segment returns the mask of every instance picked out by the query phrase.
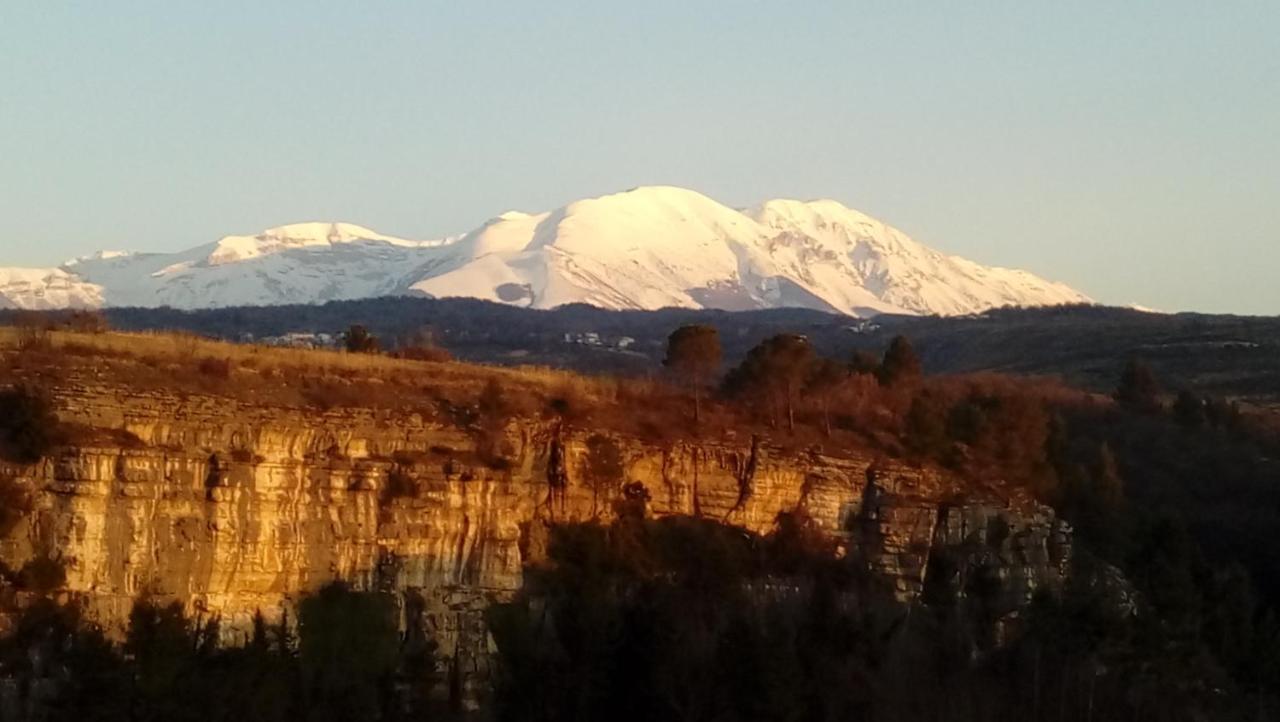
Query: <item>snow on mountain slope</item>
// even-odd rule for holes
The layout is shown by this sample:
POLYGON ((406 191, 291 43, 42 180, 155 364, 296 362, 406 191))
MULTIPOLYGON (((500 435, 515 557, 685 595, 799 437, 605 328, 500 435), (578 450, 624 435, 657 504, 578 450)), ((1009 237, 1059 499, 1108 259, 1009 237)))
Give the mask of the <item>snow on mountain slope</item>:
POLYGON ((709 307, 735 309, 801 306, 865 316, 881 312, 963 314, 1003 305, 1040 305, 1088 301, 1081 293, 1022 271, 987 267, 929 249, 889 226, 833 201, 770 201, 747 211, 734 210, 693 191, 671 187, 646 187, 578 202, 540 214, 507 212, 464 235, 440 241, 410 241, 342 223, 302 223, 271 229, 254 236, 232 236, 177 254, 99 253, 53 269, 0 269, 0 305, 31 307, 126 305, 191 308, 254 304, 308 303, 406 293, 441 297, 464 296, 540 308, 579 302, 609 308, 709 307))
POLYGON ((894 228, 831 200, 807 202, 776 200, 747 211, 747 215, 776 232, 772 253, 787 273, 838 307, 859 302, 866 290, 885 308, 907 313, 953 315, 1007 305, 1048 305, 1086 301, 1085 296, 1062 284, 1046 281, 1024 271, 984 266, 925 247, 894 228), (852 291, 856 298, 845 295, 852 291))
POLYGON ((0 309, 12 309, 45 310, 61 308, 94 308, 103 305, 103 289, 99 286, 86 282, 76 275, 59 268, 0 268, 0 309))
POLYGON ((399 294, 408 281, 400 276, 431 254, 435 244, 393 238, 350 224, 302 223, 271 229, 255 236, 231 236, 178 254, 129 254, 79 260, 65 267, 87 281, 102 285, 106 306, 168 306, 188 308, 309 303, 399 294))
POLYGON ((1002 305, 1044 305, 1088 300, 1080 293, 1021 271, 985 267, 931 250, 890 227, 832 201, 771 201, 744 213, 729 208, 693 191, 668 187, 647 187, 572 204, 542 215, 506 214, 461 239, 426 277, 410 288, 434 296, 472 296, 545 308, 577 301, 610 308, 656 308, 664 306, 739 308, 801 306, 864 315, 884 312, 962 314, 1002 305))
POLYGON ((471 295, 547 308, 577 301, 612 308, 698 307, 705 304, 695 296, 726 284, 736 284, 745 264, 759 263, 771 274, 769 260, 755 257, 754 249, 762 240, 762 230, 748 218, 695 192, 674 188, 647 188, 576 202, 557 210, 537 215, 505 214, 455 243, 443 273, 425 278, 411 287, 428 295, 471 295))

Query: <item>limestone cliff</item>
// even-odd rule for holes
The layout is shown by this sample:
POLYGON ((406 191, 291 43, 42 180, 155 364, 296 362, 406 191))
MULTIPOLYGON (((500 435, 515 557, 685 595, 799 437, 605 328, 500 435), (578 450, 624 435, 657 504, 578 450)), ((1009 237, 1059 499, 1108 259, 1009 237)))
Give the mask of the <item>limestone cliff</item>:
POLYGON ((68 588, 107 629, 120 627, 137 597, 180 600, 193 615, 219 615, 225 635, 242 638, 256 612, 275 618, 301 595, 335 579, 425 599, 425 612, 445 654, 466 673, 483 672, 487 636, 478 609, 519 589, 523 565, 537 555, 536 530, 547 523, 608 517, 624 485, 643 485, 652 514, 697 514, 767 533, 780 512, 802 510, 867 563, 905 600, 920 594, 929 572, 948 576, 940 582, 963 588, 963 575, 980 572, 996 579, 1010 611, 1020 607, 1037 587, 1061 582, 1070 557, 1070 530, 1045 507, 867 453, 829 456, 818 450, 792 451, 759 439, 659 445, 539 420, 510 423, 499 441, 505 461, 483 463, 475 433, 433 420, 354 407, 328 411, 264 406, 213 396, 142 393, 84 383, 65 383, 53 391, 60 419, 99 431, 36 464, 1 468, 32 490, 35 510, 0 546, 0 555, 12 568, 39 554, 65 562, 68 588))

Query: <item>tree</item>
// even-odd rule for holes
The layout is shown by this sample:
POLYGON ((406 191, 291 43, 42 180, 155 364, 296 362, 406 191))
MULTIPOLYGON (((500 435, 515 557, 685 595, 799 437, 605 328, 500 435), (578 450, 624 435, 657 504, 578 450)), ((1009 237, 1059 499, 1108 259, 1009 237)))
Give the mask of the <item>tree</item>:
POLYGON ((853 374, 863 374, 873 376, 877 376, 880 370, 881 360, 877 355, 869 351, 863 350, 856 350, 851 356, 849 364, 849 372, 853 374))
POLYGON ((594 434, 586 440, 587 452, 584 459, 584 475, 592 491, 592 517, 596 518, 598 511, 598 503, 601 490, 610 495, 622 486, 625 474, 625 466, 620 447, 610 437, 600 434, 594 434))
POLYGON ((669 336, 666 356, 663 363, 692 387, 694 399, 694 419, 697 424, 700 420, 700 402, 703 385, 719 370, 722 359, 722 354, 718 331, 713 327, 705 325, 687 325, 679 328, 669 336))
POLYGON ((34 463, 50 452, 54 446, 64 441, 63 434, 49 397, 42 389, 32 386, 18 386, 0 391, 0 456, 21 463, 34 463))
POLYGON ((815 360, 810 366, 808 377, 805 383, 805 392, 810 395, 816 395, 819 399, 823 417, 823 427, 826 437, 831 435, 830 415, 829 411, 832 394, 845 382, 849 373, 845 366, 831 359, 823 357, 815 360))
POLYGON ((892 387, 915 382, 923 376, 922 366, 918 356, 910 342, 905 336, 899 335, 892 340, 885 354, 879 369, 878 378, 883 386, 892 387))
POLYGON ((65 327, 72 332, 98 334, 110 330, 110 326, 106 316, 99 310, 72 310, 65 320, 65 327))
POLYGON ((341 583, 330 583, 313 595, 302 600, 298 611, 299 650, 304 698, 310 720, 339 722, 380 717, 382 701, 389 698, 387 693, 396 667, 400 641, 397 629, 395 604, 389 595, 356 591, 341 583))
POLYGON ((1127 362, 1114 395, 1115 400, 1126 407, 1142 412, 1153 412, 1161 410, 1160 394, 1162 390, 1151 368, 1142 360, 1134 358, 1127 362))
POLYGON ((378 340, 365 326, 358 324, 353 324, 343 337, 346 350, 353 353, 377 353, 380 347, 378 340))
POLYGON ((762 399, 770 406, 770 419, 774 419, 774 410, 780 401, 785 409, 788 428, 794 430, 794 410, 795 400, 809 375, 815 356, 810 342, 803 336, 791 334, 780 334, 764 340, 749 351, 747 356, 726 380, 726 389, 732 393, 744 394, 762 399))
POLYGON ((1205 425, 1209 419, 1206 400, 1186 389, 1182 389, 1178 394, 1173 406, 1174 417, 1179 424, 1190 429, 1197 429, 1205 425))
POLYGON ((905 419, 905 440, 909 448, 921 454, 930 455, 942 455, 947 451, 950 445, 947 432, 947 409, 944 401, 935 395, 926 392, 914 397, 905 419))

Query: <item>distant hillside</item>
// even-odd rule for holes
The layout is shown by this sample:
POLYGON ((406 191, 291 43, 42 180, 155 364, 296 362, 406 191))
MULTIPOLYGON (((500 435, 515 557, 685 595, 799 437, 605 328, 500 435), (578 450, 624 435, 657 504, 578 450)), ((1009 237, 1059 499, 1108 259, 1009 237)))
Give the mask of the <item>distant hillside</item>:
MULTIPOLYGON (((777 309, 735 312, 707 310, 610 311, 579 304, 548 310, 534 310, 469 299, 382 298, 311 305, 248 307, 192 311, 168 309, 110 309, 105 312, 112 326, 124 329, 175 329, 235 340, 259 341, 292 333, 337 335, 353 324, 363 324, 386 342, 428 328, 443 346, 462 359, 501 364, 537 364, 600 372, 650 373, 658 371, 668 333, 684 323, 707 323, 720 329, 728 363, 734 362, 763 338, 782 331, 804 332, 821 352, 844 359, 855 350, 881 351, 896 334, 909 335, 930 371, 943 373, 994 370, 1025 374, 1054 374, 1095 390, 1111 389, 1124 361, 1136 355, 1150 362, 1169 389, 1185 386, 1206 392, 1270 403, 1280 402, 1280 318, 1190 314, 1162 315, 1123 309, 1086 306, 991 311, 977 316, 951 317, 880 316, 870 321, 805 309, 777 309)), ((0 312, 0 320, 13 321, 18 311, 0 312)))

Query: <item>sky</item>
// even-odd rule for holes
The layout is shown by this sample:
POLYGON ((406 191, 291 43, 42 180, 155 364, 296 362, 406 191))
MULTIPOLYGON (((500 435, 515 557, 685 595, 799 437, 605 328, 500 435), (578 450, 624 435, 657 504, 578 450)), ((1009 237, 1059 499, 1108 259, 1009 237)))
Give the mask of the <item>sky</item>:
POLYGON ((1280 2, 1160 0, 949 2, 606 0, 487 1, 249 2, 3 0, 0 4, 0 265, 45 266, 100 249, 170 251, 302 220, 341 220, 403 237, 432 238, 463 232, 508 209, 535 211, 640 185, 667 184, 693 188, 731 206, 748 206, 770 198, 832 198, 895 225, 927 245, 987 264, 1018 267, 1070 284, 1102 302, 1164 309, 1280 315, 1280 2))

